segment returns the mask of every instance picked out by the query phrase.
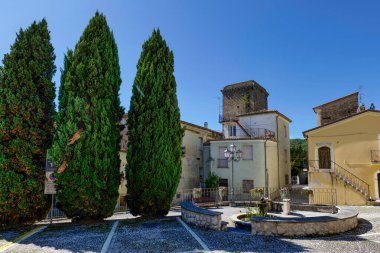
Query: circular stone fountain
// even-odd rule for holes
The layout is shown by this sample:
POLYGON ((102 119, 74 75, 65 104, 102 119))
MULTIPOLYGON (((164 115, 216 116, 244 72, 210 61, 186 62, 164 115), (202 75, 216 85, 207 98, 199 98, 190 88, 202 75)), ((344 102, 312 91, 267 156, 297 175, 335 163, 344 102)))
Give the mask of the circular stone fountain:
POLYGON ((291 237, 296 236, 303 236, 324 235, 341 233, 355 228, 358 223, 357 218, 358 212, 353 208, 345 206, 337 206, 337 213, 312 212, 310 211, 293 211, 288 215, 284 215, 280 213, 268 213, 268 216, 260 217, 255 216, 248 220, 244 219, 248 214, 237 214, 230 217, 235 224, 236 227, 248 229, 251 228, 252 235, 266 235, 291 237))

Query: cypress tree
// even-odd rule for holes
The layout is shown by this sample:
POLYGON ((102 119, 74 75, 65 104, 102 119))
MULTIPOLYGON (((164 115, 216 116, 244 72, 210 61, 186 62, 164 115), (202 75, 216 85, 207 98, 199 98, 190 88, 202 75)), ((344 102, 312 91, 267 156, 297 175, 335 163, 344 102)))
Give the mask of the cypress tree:
POLYGON ((0 84, 2 82, 3 76, 3 69, 0 65, 0 84))
POLYGON ((152 36, 144 43, 141 55, 137 65, 137 72, 134 82, 130 107, 128 114, 128 129, 127 164, 126 169, 128 194, 127 201, 132 215, 153 216, 167 215, 178 185, 181 173, 181 144, 183 133, 180 123, 180 115, 176 93, 176 83, 174 75, 174 56, 161 36, 160 30, 154 30, 152 36))
POLYGON ((64 57, 64 66, 62 70, 61 68, 61 81, 60 79, 61 84, 59 88, 59 92, 58 97, 59 104, 58 111, 63 112, 67 105, 67 97, 65 93, 66 89, 63 89, 66 77, 67 77, 67 73, 70 67, 73 60, 73 52, 72 50, 68 50, 64 57))
POLYGON ((56 71, 54 49, 50 42, 50 36, 46 20, 44 19, 38 23, 34 22, 30 27, 25 30, 20 29, 18 34, 9 54, 5 55, 3 62, 3 76, 0 86, 0 217, 0 223, 11 225, 32 222, 43 218, 47 213, 49 205, 45 198, 44 191, 44 173, 46 153, 51 144, 54 130, 53 122, 55 111, 54 107, 55 87, 52 78, 56 71))
POLYGON ((108 26, 104 15, 96 13, 85 29, 73 52, 68 52, 65 58, 64 68, 62 74, 59 98, 59 111, 56 122, 57 126, 53 147, 50 153, 54 164, 59 167, 56 174, 57 182, 57 197, 61 207, 67 216, 78 220, 93 219, 101 219, 112 215, 116 204, 120 180, 119 169, 119 122, 122 116, 122 111, 118 94, 121 83, 118 52, 114 37, 108 26))

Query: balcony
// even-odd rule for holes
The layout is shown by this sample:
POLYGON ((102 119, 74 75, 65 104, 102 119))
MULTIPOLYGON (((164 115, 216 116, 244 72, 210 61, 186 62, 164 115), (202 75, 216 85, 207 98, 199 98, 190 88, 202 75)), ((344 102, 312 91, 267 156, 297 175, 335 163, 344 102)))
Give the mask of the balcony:
POLYGON ((236 132, 236 136, 229 136, 224 138, 227 139, 256 139, 271 140, 276 141, 276 136, 275 132, 264 128, 251 128, 245 127, 243 126, 244 129, 240 128, 242 127, 237 126, 236 132))
POLYGON ((228 168, 228 159, 218 159, 217 166, 219 168, 228 168))
POLYGON ((371 150, 371 159, 372 163, 380 163, 380 150, 371 150))

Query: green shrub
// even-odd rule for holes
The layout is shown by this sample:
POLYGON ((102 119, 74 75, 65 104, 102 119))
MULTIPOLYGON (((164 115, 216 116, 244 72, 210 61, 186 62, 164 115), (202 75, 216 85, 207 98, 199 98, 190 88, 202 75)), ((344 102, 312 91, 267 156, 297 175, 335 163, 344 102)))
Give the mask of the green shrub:
POLYGON ((206 188, 218 188, 219 186, 220 177, 213 173, 210 173, 209 177, 205 180, 205 182, 206 188))

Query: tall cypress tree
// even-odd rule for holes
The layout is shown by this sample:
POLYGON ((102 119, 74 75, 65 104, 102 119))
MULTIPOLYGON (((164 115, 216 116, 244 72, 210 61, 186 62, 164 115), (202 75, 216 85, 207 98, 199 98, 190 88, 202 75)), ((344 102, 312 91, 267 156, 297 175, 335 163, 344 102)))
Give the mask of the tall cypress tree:
POLYGON ((9 224, 16 224, 24 222, 31 222, 43 218, 49 206, 45 199, 43 187, 44 181, 44 172, 46 153, 51 144, 54 128, 53 123, 55 111, 54 107, 55 87, 52 78, 56 70, 54 63, 55 58, 54 49, 50 42, 50 37, 46 20, 44 19, 38 23, 34 22, 30 27, 25 30, 20 29, 15 42, 12 46, 9 54, 4 57, 3 79, 0 85, 0 217, 0 223, 9 224))
POLYGON ((128 195, 127 199, 130 210, 133 215, 154 216, 159 216, 167 214, 178 185, 181 173, 181 144, 183 133, 180 123, 180 115, 176 93, 176 83, 174 75, 174 56, 161 36, 159 30, 154 30, 152 35, 143 45, 143 49, 137 67, 130 107, 128 114, 128 135, 127 158, 128 163, 126 167, 128 195))
POLYGON ((1 65, 0 67, 0 84, 2 82, 3 76, 3 69, 1 65))
POLYGON ((84 31, 73 53, 69 51, 65 58, 65 64, 62 76, 59 98, 59 112, 57 118, 57 129, 51 154, 53 163, 58 166, 57 179, 57 197, 63 210, 68 217, 81 220, 86 219, 101 219, 112 215, 117 199, 120 180, 119 169, 119 122, 122 116, 122 111, 118 94, 121 83, 118 52, 114 37, 108 26, 104 15, 96 13, 84 31))

